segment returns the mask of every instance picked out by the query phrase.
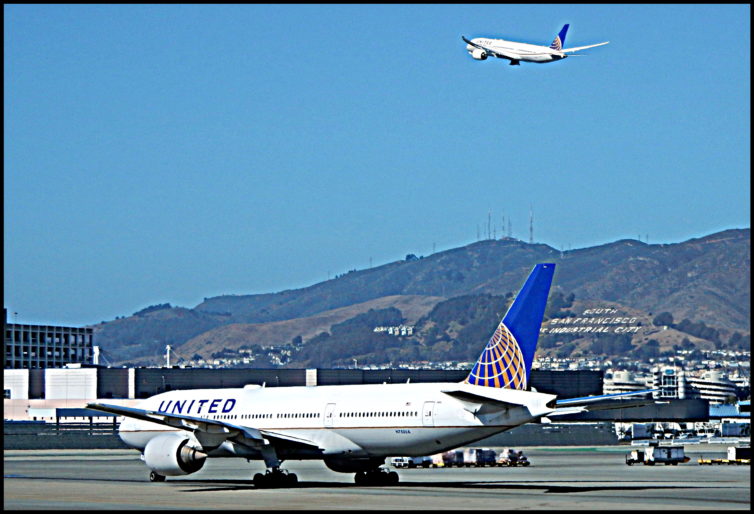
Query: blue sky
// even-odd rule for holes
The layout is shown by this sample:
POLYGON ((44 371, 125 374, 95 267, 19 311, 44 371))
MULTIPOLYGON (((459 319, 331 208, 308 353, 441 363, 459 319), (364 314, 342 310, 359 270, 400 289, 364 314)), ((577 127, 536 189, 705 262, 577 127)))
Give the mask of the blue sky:
POLYGON ((650 243, 676 243, 724 229, 750 227, 750 5, 304 5, 292 6, 6 5, 4 9, 4 295, 11 322, 81 325, 97 323, 161 302, 191 308, 210 296, 272 292, 308 286, 344 272, 466 245, 486 235, 488 213, 499 237, 503 215, 511 222, 512 236, 528 241, 529 211, 534 210, 534 240, 561 249, 595 246, 624 238, 649 238, 650 243), (570 23, 565 47, 611 42, 560 62, 513 67, 501 60, 473 61, 460 38, 488 36, 549 45, 564 23, 570 23))

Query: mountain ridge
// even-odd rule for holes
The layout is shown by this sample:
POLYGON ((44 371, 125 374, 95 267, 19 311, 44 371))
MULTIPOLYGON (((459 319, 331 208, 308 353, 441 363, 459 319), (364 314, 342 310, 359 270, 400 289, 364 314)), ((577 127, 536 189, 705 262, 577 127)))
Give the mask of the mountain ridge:
MULTIPOLYGON (((325 312, 392 297, 433 297, 445 299, 466 295, 503 295, 517 291, 536 262, 553 262, 557 264, 552 292, 572 293, 580 300, 612 302, 651 313, 669 312, 677 319, 704 320, 708 325, 731 331, 750 331, 750 228, 726 230, 678 243, 648 244, 628 238, 602 245, 562 252, 542 243, 527 243, 510 238, 480 241, 420 258, 410 255, 406 259, 359 271, 354 270, 338 277, 303 288, 252 295, 224 295, 208 298, 193 308, 172 307, 167 304, 145 309, 133 315, 94 326, 96 342, 117 359, 136 360, 161 354, 167 343, 177 348, 211 331, 216 335, 225 326, 268 323, 309 318, 325 312)), ((267 334, 279 344, 282 338, 267 334)))

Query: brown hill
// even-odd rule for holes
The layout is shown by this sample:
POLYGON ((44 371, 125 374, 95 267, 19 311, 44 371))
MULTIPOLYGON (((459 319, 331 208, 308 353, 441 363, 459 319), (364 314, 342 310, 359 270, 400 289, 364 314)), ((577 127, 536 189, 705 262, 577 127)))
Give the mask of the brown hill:
POLYGON ((328 331, 331 326, 373 309, 383 309, 389 307, 394 307, 400 310, 408 324, 413 324, 445 298, 434 296, 394 295, 324 312, 313 316, 269 323, 247 324, 238 323, 217 327, 191 339, 176 349, 182 356, 193 357, 196 353, 207 359, 212 353, 225 348, 236 350, 242 346, 276 346, 288 343, 296 336, 301 336, 305 341, 320 333, 328 331))
POLYGON ((353 271, 339 277, 301 289, 258 295, 226 295, 207 299, 193 309, 161 305, 153 306, 131 316, 94 326, 95 340, 116 360, 135 360, 164 353, 165 344, 170 344, 186 357, 244 344, 289 342, 294 336, 321 332, 348 314, 348 309, 361 304, 351 316, 395 299, 412 298, 393 305, 410 319, 410 307, 415 302, 428 308, 442 298, 484 294, 501 295, 517 291, 533 265, 538 262, 553 262, 557 264, 552 293, 574 294, 579 301, 610 302, 646 313, 670 312, 677 323, 684 318, 726 331, 748 333, 750 328, 750 229, 733 229, 675 244, 648 244, 633 240, 623 240, 599 246, 562 252, 543 244, 529 244, 513 239, 487 240, 424 257, 413 257, 365 270, 353 271), (430 297, 426 304, 419 301, 423 297, 430 297))

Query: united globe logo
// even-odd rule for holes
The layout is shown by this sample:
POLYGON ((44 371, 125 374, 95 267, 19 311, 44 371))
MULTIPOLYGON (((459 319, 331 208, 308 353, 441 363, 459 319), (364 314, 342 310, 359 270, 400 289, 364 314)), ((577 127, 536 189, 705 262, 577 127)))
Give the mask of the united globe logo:
POLYGON ((524 390, 526 386, 526 376, 524 358, 516 340, 502 321, 486 346, 484 351, 466 379, 467 383, 480 386, 524 390))

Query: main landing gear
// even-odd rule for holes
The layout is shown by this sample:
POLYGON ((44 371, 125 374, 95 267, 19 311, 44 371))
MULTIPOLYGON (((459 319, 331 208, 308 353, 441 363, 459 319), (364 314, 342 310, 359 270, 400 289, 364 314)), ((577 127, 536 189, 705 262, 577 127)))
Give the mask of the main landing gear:
POLYGON ((380 469, 364 472, 357 472, 355 475, 355 483, 358 485, 396 485, 399 481, 399 477, 397 473, 393 471, 389 471, 379 468, 380 469))
POLYGON ((290 487, 294 486, 299 482, 296 473, 290 473, 286 470, 280 469, 281 462, 276 453, 275 449, 270 445, 266 445, 261 448, 261 452, 267 468, 265 474, 260 473, 256 473, 253 478, 253 483, 257 488, 290 487))
POLYGON ((149 478, 150 482, 164 482, 166 479, 166 477, 155 472, 156 471, 151 471, 149 475, 149 478))
POLYGON ((281 470, 280 467, 266 470, 265 474, 260 473, 256 473, 253 478, 254 485, 258 488, 289 487, 295 486, 298 482, 298 478, 295 473, 291 473, 286 470, 281 470))

